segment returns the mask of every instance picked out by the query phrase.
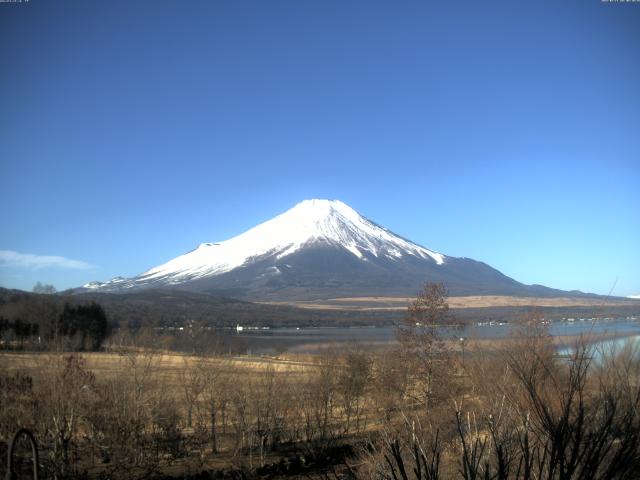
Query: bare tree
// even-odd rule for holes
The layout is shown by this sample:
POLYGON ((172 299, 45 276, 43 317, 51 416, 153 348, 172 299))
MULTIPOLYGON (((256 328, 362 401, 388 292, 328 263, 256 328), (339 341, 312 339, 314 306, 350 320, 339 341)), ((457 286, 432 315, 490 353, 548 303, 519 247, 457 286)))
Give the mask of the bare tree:
POLYGON ((344 433, 349 433, 352 425, 352 420, 355 420, 356 431, 359 431, 361 418, 364 409, 365 391, 371 379, 372 371, 372 362, 369 354, 355 349, 346 353, 345 364, 339 374, 337 384, 342 410, 345 417, 344 426, 344 433))
POLYGON ((50 463, 56 477, 61 478, 68 478, 72 472, 72 468, 76 461, 72 454, 74 450, 72 445, 77 439, 78 429, 86 416, 89 397, 95 389, 95 376, 85 368, 85 363, 82 357, 75 355, 71 355, 60 359, 60 364, 55 365, 53 371, 42 382, 39 394, 44 396, 45 400, 40 413, 43 423, 41 430, 44 434, 45 442, 51 442, 53 447, 50 452, 50 463))
POLYGON ((443 376, 443 367, 447 364, 444 360, 445 346, 440 330, 451 325, 451 320, 447 298, 449 294, 442 283, 427 283, 417 297, 409 306, 405 317, 402 323, 398 325, 396 333, 398 339, 402 346, 404 356, 408 364, 413 365, 416 383, 420 391, 418 400, 428 406, 438 394, 435 388, 445 382, 436 382, 436 377, 443 376))
POLYGON ((400 411, 404 404, 410 382, 409 375, 409 370, 403 354, 395 348, 390 348, 378 355, 373 364, 373 379, 372 383, 373 391, 373 395, 376 405, 380 408, 383 422, 387 423, 391 421, 395 412, 400 411))
POLYGON ((202 399, 203 397, 203 410, 208 418, 204 423, 209 424, 210 439, 211 449, 213 453, 217 453, 219 448, 219 435, 218 431, 219 423, 222 423, 223 433, 225 433, 226 425, 227 407, 230 401, 230 389, 229 376, 226 371, 231 367, 229 363, 217 358, 215 359, 207 359, 198 364, 203 382, 202 399))
POLYGON ((183 368, 181 372, 179 381, 181 386, 184 401, 187 414, 187 419, 186 423, 188 429, 193 427, 193 412, 196 407, 205 387, 204 383, 204 379, 202 375, 203 371, 197 364, 187 358, 183 358, 183 368))

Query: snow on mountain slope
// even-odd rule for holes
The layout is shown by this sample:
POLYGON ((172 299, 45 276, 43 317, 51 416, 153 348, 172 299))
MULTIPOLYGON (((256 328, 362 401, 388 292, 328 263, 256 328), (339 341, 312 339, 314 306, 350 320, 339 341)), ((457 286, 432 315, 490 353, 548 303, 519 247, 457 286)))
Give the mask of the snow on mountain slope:
POLYGON ((117 278, 105 283, 91 282, 83 288, 100 290, 123 289, 150 284, 172 285, 222 274, 251 263, 255 259, 271 256, 279 260, 308 246, 324 244, 343 248, 362 261, 366 261, 369 255, 394 259, 410 256, 443 265, 447 257, 406 240, 370 221, 342 202, 334 200, 315 200, 303 201, 284 213, 247 231, 240 235, 220 243, 204 243, 194 250, 147 271, 132 279, 117 278))

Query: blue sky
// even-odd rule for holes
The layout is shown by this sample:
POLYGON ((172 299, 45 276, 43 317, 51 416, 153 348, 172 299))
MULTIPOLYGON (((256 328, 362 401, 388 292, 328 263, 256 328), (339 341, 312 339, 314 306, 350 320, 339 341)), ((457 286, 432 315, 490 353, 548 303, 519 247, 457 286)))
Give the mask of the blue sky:
POLYGON ((0 286, 30 290, 38 280, 62 289, 119 275, 132 276, 191 249, 201 242, 228 239, 308 198, 337 198, 397 233, 444 254, 480 259, 522 282, 607 294, 615 283, 614 295, 640 294, 640 4, 604 3, 598 0, 449 2, 303 1, 82 2, 32 0, 25 3, 0 3, 0 198, 3 214, 0 230, 0 286))

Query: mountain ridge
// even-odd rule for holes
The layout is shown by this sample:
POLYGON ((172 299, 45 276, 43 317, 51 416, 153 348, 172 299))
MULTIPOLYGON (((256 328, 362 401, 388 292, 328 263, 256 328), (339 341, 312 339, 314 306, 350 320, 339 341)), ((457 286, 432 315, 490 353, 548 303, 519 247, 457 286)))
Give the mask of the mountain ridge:
MULTIPOLYGON (((490 295, 563 296, 568 292, 539 285, 525 285, 505 275, 485 263, 468 258, 448 256, 417 244, 366 218, 339 200, 312 199, 301 202, 285 212, 225 241, 200 243, 195 249, 131 278, 116 277, 108 282, 91 282, 77 290, 119 293, 144 289, 168 287, 193 291, 220 293, 247 299, 314 299, 341 296, 413 295, 424 282, 431 281, 443 282, 453 295, 490 295)), ((577 296, 590 294, 570 292, 577 296)))

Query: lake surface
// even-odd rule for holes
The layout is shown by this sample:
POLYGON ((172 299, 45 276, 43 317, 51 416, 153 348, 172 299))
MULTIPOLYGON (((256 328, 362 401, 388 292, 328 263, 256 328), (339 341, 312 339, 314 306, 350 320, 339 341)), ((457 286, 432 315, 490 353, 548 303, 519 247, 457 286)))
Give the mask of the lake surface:
MULTIPOLYGON (((395 326, 365 327, 315 327, 256 329, 248 329, 230 334, 229 338, 234 344, 243 348, 249 353, 258 354, 269 354, 285 352, 311 353, 325 347, 357 343, 375 347, 395 342, 395 326)), ((583 334, 612 334, 625 337, 640 336, 640 319, 621 318, 595 321, 577 319, 572 322, 553 322, 550 326, 550 333, 554 336, 577 336, 583 334)), ((442 338, 491 339, 506 338, 516 326, 515 324, 485 324, 467 326, 456 329, 442 330, 442 338)))
MULTIPOLYGON (((640 335, 636 334, 627 336, 624 336, 616 338, 606 339, 595 343, 590 351, 591 358, 598 362, 599 362, 605 358, 610 358, 616 354, 624 349, 629 348, 634 357, 640 357, 640 335)), ((574 354, 575 350, 571 345, 559 347, 557 351, 559 355, 569 357, 574 354)))

